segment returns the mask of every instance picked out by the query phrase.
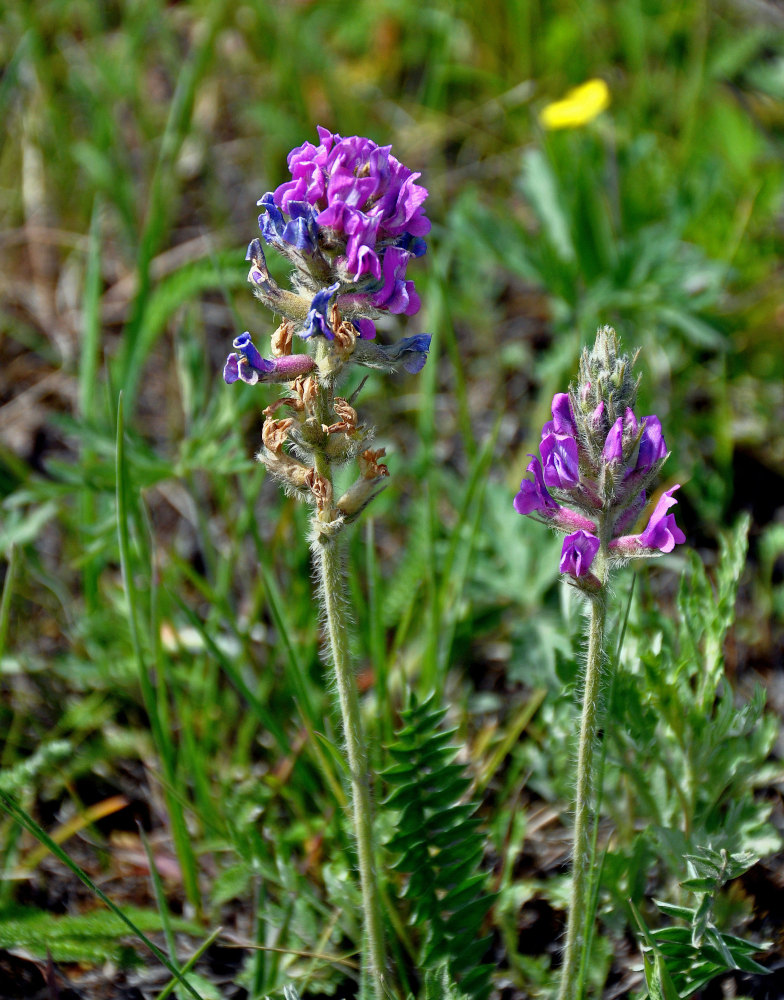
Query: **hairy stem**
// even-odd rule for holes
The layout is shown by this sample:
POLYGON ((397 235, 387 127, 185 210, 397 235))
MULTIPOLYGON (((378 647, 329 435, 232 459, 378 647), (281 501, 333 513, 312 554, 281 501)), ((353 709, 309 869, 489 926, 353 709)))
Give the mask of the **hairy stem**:
MULTIPOLYGON (((326 530, 338 513, 330 503, 313 516, 313 549, 320 593, 323 605, 331 659, 335 674, 350 776, 352 813, 357 849, 364 922, 364 949, 370 962, 369 977, 376 1000, 384 1000, 385 951, 376 873, 368 754, 362 727, 358 694, 349 652, 348 627, 339 545, 340 532, 326 530)), ((334 417, 334 381, 328 373, 329 351, 326 343, 317 345, 316 360, 321 374, 316 401, 316 414, 322 425, 331 423, 334 417)), ((324 451, 315 451, 314 456, 316 471, 332 485, 330 460, 324 451)))
POLYGON ((584 686, 582 714, 578 748, 578 763, 576 784, 571 896, 568 916, 566 944, 558 1000, 581 1000, 581 989, 579 972, 585 943, 585 912, 589 903, 591 848, 591 799, 594 782, 594 748, 597 732, 600 688, 606 618, 606 595, 603 588, 591 601, 589 625, 589 642, 584 686))
POLYGON ((375 869, 372 813, 367 750, 362 730, 358 694, 349 654, 347 625, 337 539, 320 535, 314 545, 331 655, 336 679, 351 781, 351 801, 356 839, 364 918, 365 941, 371 965, 370 976, 376 1000, 384 1000, 385 952, 375 869))

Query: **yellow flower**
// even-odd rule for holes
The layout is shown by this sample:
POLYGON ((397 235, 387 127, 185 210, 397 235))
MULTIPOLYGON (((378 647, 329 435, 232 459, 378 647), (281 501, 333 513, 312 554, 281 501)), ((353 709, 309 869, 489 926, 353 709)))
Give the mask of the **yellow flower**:
POLYGON ((610 92, 605 80, 594 78, 569 91, 562 99, 545 106, 539 116, 542 126, 547 129, 575 128, 587 124, 610 105, 610 92))

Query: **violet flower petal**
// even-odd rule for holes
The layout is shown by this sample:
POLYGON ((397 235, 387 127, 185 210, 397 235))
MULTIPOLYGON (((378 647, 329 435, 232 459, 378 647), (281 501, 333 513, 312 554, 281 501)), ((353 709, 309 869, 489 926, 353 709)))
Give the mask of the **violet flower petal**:
POLYGON ((549 488, 571 489, 579 485, 579 468, 577 443, 571 436, 550 433, 541 441, 540 448, 544 472, 544 482, 549 488))
POLYGON ((553 429, 558 434, 568 435, 574 437, 576 436, 576 428, 571 408, 570 398, 568 393, 556 393, 553 398, 551 410, 553 417, 553 429))
POLYGON ((330 302, 340 286, 337 282, 317 292, 312 300, 311 307, 307 315, 304 328, 299 335, 305 339, 318 334, 325 336, 329 340, 334 340, 334 332, 329 323, 328 313, 330 302))
POLYGON ((665 553, 671 552, 677 544, 685 543, 685 536, 676 524, 674 515, 666 512, 673 506, 677 504, 677 500, 672 497, 673 492, 681 487, 677 484, 661 495, 656 505, 646 528, 638 537, 641 545, 647 548, 657 549, 665 553))
POLYGON ((559 509, 559 505, 549 493, 544 482, 541 463, 535 455, 528 455, 531 459, 527 467, 527 472, 532 473, 534 480, 523 479, 520 486, 520 490, 513 500, 515 510, 520 514, 527 515, 535 512, 545 515, 550 514, 559 509))
POLYGON ((667 448, 663 437, 662 428, 659 418, 654 415, 642 417, 643 431, 641 436, 636 471, 641 472, 647 471, 656 463, 667 456, 667 448))
POLYGON ((621 462, 623 455, 623 418, 618 417, 611 428, 606 438, 602 453, 603 459, 607 464, 621 462))

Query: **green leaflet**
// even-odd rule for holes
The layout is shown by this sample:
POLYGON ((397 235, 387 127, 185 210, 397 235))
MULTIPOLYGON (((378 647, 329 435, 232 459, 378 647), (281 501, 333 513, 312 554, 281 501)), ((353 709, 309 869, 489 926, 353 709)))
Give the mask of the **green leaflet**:
POLYGON ((395 833, 386 845, 397 856, 393 869, 407 876, 400 896, 409 903, 410 920, 420 932, 419 951, 421 969, 455 980, 463 993, 478 1000, 489 994, 491 965, 482 964, 490 940, 481 936, 482 925, 494 898, 486 890, 487 875, 481 870, 483 846, 475 804, 463 801, 470 783, 465 766, 454 761, 458 749, 450 743, 455 733, 440 729, 446 711, 437 707, 434 694, 419 704, 412 693, 408 707, 401 713, 404 723, 388 753, 396 763, 382 774, 391 790, 381 808, 396 812, 395 833))

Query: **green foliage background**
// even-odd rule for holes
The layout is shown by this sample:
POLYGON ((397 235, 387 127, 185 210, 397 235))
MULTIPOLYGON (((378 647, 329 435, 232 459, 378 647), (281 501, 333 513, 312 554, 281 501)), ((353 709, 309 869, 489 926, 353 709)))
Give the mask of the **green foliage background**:
MULTIPOLYGON (((566 388, 580 349, 601 323, 615 324, 629 350, 641 346, 642 412, 660 414, 671 450, 666 483, 682 482, 678 518, 700 559, 678 553, 640 572, 615 691, 619 721, 608 738, 604 822, 614 824, 595 901, 602 921, 591 974, 596 996, 636 960, 628 897, 655 923, 650 889, 679 903, 684 855, 705 847, 770 854, 779 848, 777 726, 754 682, 770 687, 782 665, 784 453, 783 249, 784 31, 775 4, 680 2, 338 2, 8 0, 0 15, 0 562, 0 761, 5 789, 49 831, 118 792, 130 805, 63 844, 125 897, 117 869, 117 832, 159 834, 174 865, 158 893, 137 886, 128 902, 157 912, 185 907, 207 934, 220 923, 243 942, 235 978, 255 998, 295 981, 301 997, 343 990, 360 936, 337 725, 322 662, 302 513, 253 464, 268 390, 223 384, 220 371, 232 337, 247 327, 261 343, 274 326, 247 291, 244 248, 256 232, 256 199, 285 179, 287 150, 315 137, 316 125, 370 136, 423 175, 433 227, 427 257, 411 268, 424 304, 404 332, 433 332, 433 352, 421 377, 368 381, 359 405, 391 455, 392 484, 351 539, 347 582, 357 613, 354 640, 376 769, 383 770, 410 688, 446 707, 481 819, 492 907, 481 932, 492 937, 487 960, 517 998, 546 990, 562 927, 564 844, 554 857, 535 847, 542 809, 567 826, 581 611, 557 581, 558 541, 510 507, 553 393, 566 388), (611 108, 585 127, 545 133, 537 113, 569 88, 597 75, 610 85, 611 108), (748 553, 736 529, 715 582, 720 538, 744 511, 751 515, 748 553), (684 774, 694 783, 694 796, 679 800, 684 774)), ((8 816, 0 820, 0 947, 30 904, 71 914, 88 904, 54 878, 51 857, 26 870, 35 842, 8 816)), ((417 992, 428 932, 390 902, 405 888, 404 876, 389 876, 387 922, 403 984, 417 992)), ((736 898, 722 910, 730 928, 750 921, 755 901, 736 898)), ((39 939, 63 956, 77 954, 54 928, 39 939)), ((382 809, 378 824, 393 837, 394 815, 382 809)), ((618 581, 619 609, 632 575, 618 581)), ((395 320, 380 335, 402 335, 395 320)))

